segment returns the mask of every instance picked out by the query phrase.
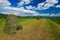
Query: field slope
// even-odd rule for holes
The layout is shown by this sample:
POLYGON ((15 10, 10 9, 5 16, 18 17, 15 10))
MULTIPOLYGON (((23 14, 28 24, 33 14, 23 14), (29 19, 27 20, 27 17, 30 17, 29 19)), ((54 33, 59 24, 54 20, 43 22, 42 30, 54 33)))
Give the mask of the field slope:
MULTIPOLYGON (((17 32, 16 34, 12 35, 5 34, 1 31, 4 31, 0 29, 0 40, 60 40, 60 25, 57 23, 49 19, 42 18, 44 19, 36 20, 37 19, 32 20, 28 20, 20 22, 23 28, 23 30, 17 32)), ((2 28, 2 27, 1 26, 1 28, 2 28)))

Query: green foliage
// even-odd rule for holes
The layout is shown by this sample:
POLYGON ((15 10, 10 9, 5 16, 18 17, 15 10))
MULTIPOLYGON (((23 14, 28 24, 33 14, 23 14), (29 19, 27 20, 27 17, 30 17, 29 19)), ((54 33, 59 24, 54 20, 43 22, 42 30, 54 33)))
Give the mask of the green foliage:
POLYGON ((7 14, 4 14, 0 13, 0 19, 6 19, 7 18, 7 14))

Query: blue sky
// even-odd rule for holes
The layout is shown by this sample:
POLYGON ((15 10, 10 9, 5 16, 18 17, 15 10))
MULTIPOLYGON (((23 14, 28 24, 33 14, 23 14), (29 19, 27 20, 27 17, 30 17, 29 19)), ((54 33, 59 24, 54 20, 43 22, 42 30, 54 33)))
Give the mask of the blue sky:
POLYGON ((4 14, 13 14, 21 16, 39 16, 37 15, 44 16, 60 16, 60 0, 0 0, 0 12, 4 14))

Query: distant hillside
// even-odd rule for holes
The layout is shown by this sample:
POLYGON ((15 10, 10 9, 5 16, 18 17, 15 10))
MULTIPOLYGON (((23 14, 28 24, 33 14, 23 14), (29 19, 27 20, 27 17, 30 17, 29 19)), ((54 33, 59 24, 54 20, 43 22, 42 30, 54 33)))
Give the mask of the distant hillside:
MULTIPOLYGON (((3 19, 1 18, 6 19, 7 18, 8 14, 5 14, 0 13, 0 19, 3 19)), ((9 15, 13 15, 11 14, 9 14, 9 15)), ((18 16, 19 18, 21 17, 19 16, 18 16)))
MULTIPOLYGON (((38 18, 36 19, 43 18, 60 18, 60 17, 55 17, 43 16, 16 16, 19 18, 38 18)), ((0 20, 2 18, 6 19, 8 15, 8 14, 5 14, 0 13, 0 20)), ((9 15, 13 15, 11 14, 9 14, 9 15)))
MULTIPOLYGON (((42 16, 18 16, 18 18, 40 18, 42 16)), ((9 14, 4 14, 0 13, 0 20, 2 18, 6 19, 8 15, 9 14)), ((11 15, 10 13, 9 15, 11 15)))
POLYGON ((6 19, 7 18, 7 14, 4 14, 0 13, 0 18, 2 18, 6 19))

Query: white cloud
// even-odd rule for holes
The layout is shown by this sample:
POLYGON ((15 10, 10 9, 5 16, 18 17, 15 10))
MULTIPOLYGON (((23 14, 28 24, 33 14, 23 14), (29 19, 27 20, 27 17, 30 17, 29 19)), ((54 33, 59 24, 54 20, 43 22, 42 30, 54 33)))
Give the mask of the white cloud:
POLYGON ((50 13, 52 14, 46 13, 41 13, 43 14, 39 14, 39 16, 43 16, 54 17, 60 17, 60 13, 54 14, 56 13, 50 13))
POLYGON ((49 8, 53 6, 57 3, 58 3, 58 0, 47 0, 44 2, 40 3, 37 5, 37 9, 42 10, 48 9, 49 8))
POLYGON ((50 16, 52 17, 53 16, 58 16, 55 14, 51 14, 50 16))
POLYGON ((47 3, 51 3, 54 4, 58 3, 58 0, 46 0, 47 3))
POLYGON ((27 9, 33 9, 33 7, 29 5, 30 6, 26 6, 27 9))
POLYGON ((24 4, 24 2, 22 0, 19 4, 18 2, 18 6, 23 6, 24 4))
POLYGON ((44 13, 38 15, 41 16, 49 16, 51 14, 47 13, 46 14, 44 13))
MULTIPOLYGON (((51 8, 49 7, 54 7, 56 3, 57 5, 58 1, 59 0, 46 0, 46 1, 38 4, 37 7, 29 5, 30 6, 26 6, 27 9, 38 10, 45 10, 51 8)), ((31 3, 31 1, 34 1, 32 0, 21 0, 21 2, 17 4, 20 6, 24 6, 23 5, 31 3)))
POLYGON ((22 5, 27 4, 32 3, 30 2, 34 0, 20 0, 22 1, 18 3, 18 6, 24 6, 22 5))
POLYGON ((0 8, 10 6, 11 3, 7 0, 0 0, 0 8))
POLYGON ((25 7, 28 9, 32 9, 37 10, 45 10, 51 7, 54 7, 56 3, 57 5, 58 1, 59 0, 46 0, 46 1, 38 4, 37 7, 37 8, 33 6, 30 5, 25 7))
POLYGON ((19 11, 23 11, 25 9, 22 7, 18 8, 12 7, 4 7, 5 10, 12 10, 19 11))
MULTIPOLYGON (((7 0, 0 0, 0 8, 1 8, 6 11, 2 12, 4 14, 15 14, 15 15, 21 14, 25 15, 23 14, 27 15, 31 15, 29 16, 33 15, 37 15, 37 12, 35 11, 28 10, 24 9, 24 7, 17 8, 9 6, 12 4, 7 0), (3 3, 3 1, 4 1, 4 2, 3 3)), ((22 0, 26 3, 25 4, 31 3, 30 2, 28 2, 32 0, 22 0)), ((22 4, 24 4, 23 2, 22 4)), ((20 16, 21 16, 22 15, 20 15, 20 16)))
POLYGON ((49 15, 51 16, 49 17, 60 17, 60 13, 55 14, 53 13, 49 15))
MULTIPOLYGON (((24 10, 22 14, 25 16, 38 16, 40 14, 38 12, 29 10, 24 10)), ((19 12, 19 14, 20 14, 20 13, 19 12)))
POLYGON ((33 6, 30 5, 25 7, 29 10, 32 9, 30 10, 35 10, 36 8, 37 7, 33 6))
MULTIPOLYGON (((49 7, 54 6, 54 4, 56 4, 58 1, 57 0, 47 0, 45 2, 42 3, 40 3, 37 5, 37 8, 34 6, 29 5, 29 6, 26 6, 27 10, 26 9, 24 9, 24 7, 17 8, 9 6, 12 4, 8 0, 0 0, 0 8, 1 8, 5 10, 5 12, 2 12, 3 14, 15 14, 15 15, 19 15, 19 16, 60 16, 60 13, 59 14, 54 14, 52 13, 52 14, 47 13, 45 14, 44 12, 43 14, 39 14, 38 12, 35 11, 31 11, 35 9, 37 9, 38 10, 39 9, 40 10, 48 9, 49 7), (29 9, 32 9, 32 10, 29 10, 29 9), (3 2, 3 1, 5 1, 3 2), (45 2, 47 2, 45 3, 45 2)), ((21 2, 19 3, 19 6, 25 5, 24 4, 29 4, 32 0, 21 0, 21 2)), ((57 6, 58 6, 58 5, 57 6)))
POLYGON ((10 13, 8 14, 13 14, 23 16, 37 16, 39 13, 35 11, 29 10, 27 10, 22 7, 18 8, 10 7, 4 7, 6 15, 7 14, 10 13))
POLYGON ((5 14, 13 14, 19 16, 43 16, 56 17, 60 17, 60 13, 55 14, 55 13, 50 14, 48 13, 39 13, 35 11, 27 10, 26 10, 22 7, 20 8, 8 7, 3 8, 7 11, 3 12, 5 14))
POLYGON ((60 5, 57 5, 56 8, 60 8, 60 5))

